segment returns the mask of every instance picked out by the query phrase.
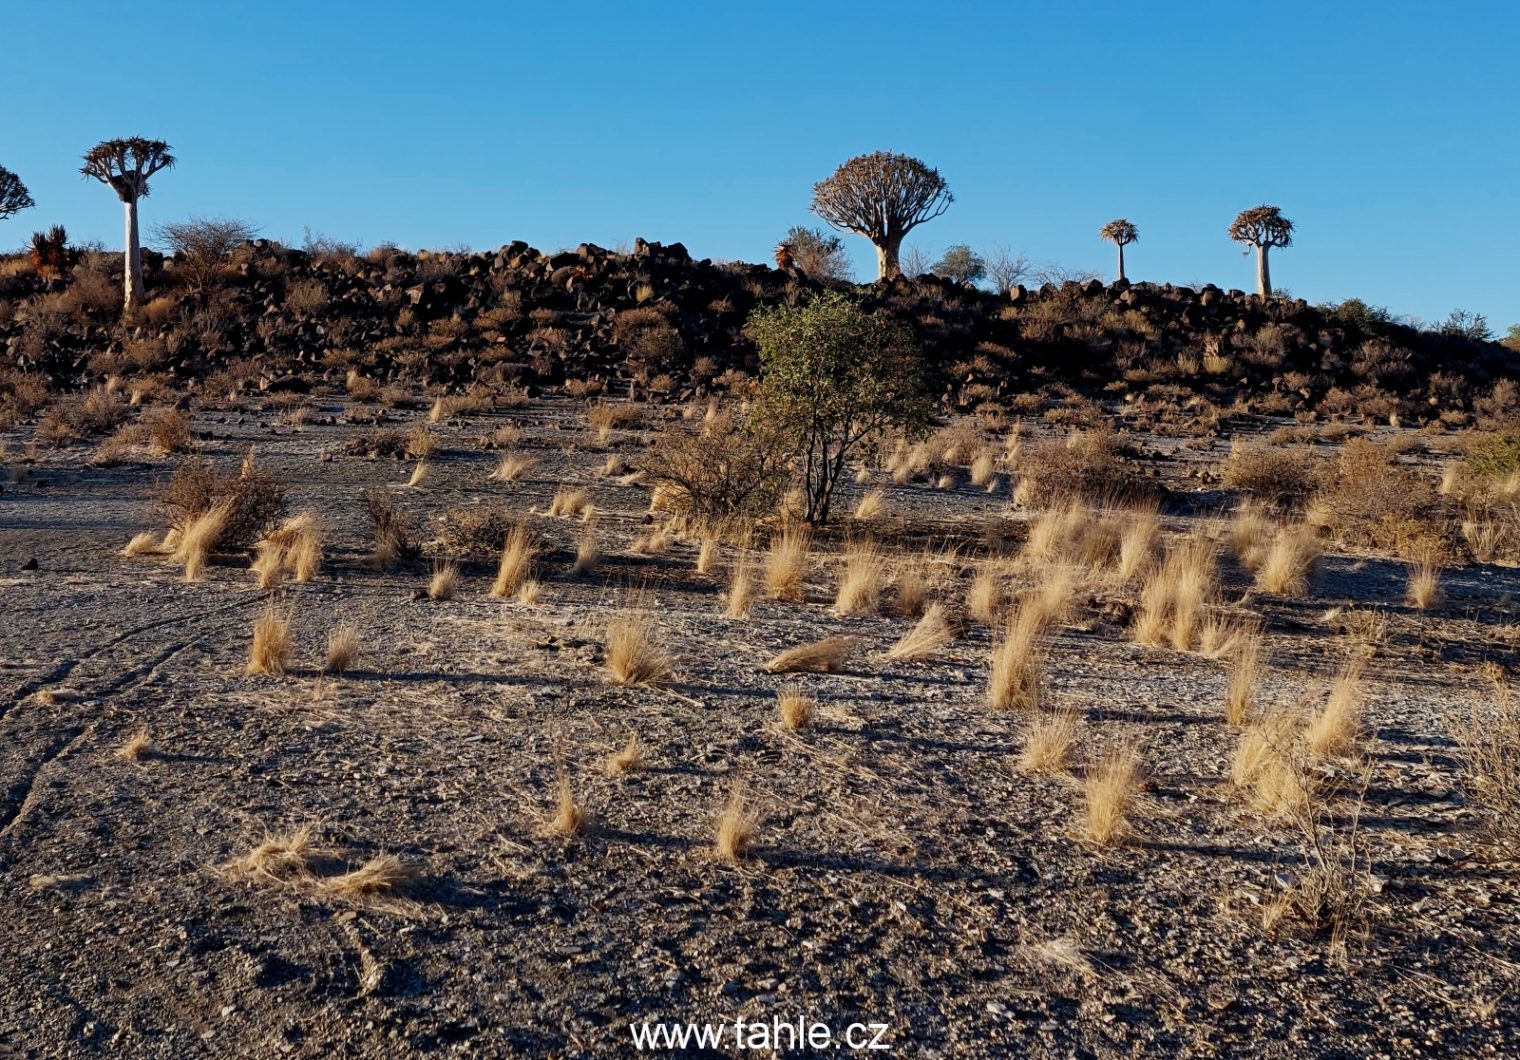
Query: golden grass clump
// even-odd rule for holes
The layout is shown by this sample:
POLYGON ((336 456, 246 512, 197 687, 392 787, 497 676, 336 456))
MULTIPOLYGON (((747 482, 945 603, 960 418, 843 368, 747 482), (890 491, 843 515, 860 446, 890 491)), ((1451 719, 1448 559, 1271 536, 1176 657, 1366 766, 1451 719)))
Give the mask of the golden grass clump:
POLYGON ((335 876, 323 877, 316 887, 323 894, 350 901, 401 895, 411 890, 421 878, 418 871, 393 854, 381 854, 372 858, 356 869, 335 876))
POLYGON ((845 551, 844 566, 838 587, 834 606, 835 612, 841 616, 875 612, 879 606, 884 557, 878 545, 869 539, 850 542, 845 551))
POLYGON ((298 583, 310 582, 319 572, 322 559, 323 534, 313 513, 303 512, 286 520, 278 527, 269 531, 256 544, 256 557, 250 569, 257 575, 260 588, 269 589, 278 585, 283 575, 289 573, 298 583))
POLYGON ((1324 706, 1310 722, 1305 732, 1305 742, 1309 751, 1317 755, 1336 756, 1349 754, 1355 749, 1360 738, 1363 724, 1364 697, 1361 684, 1366 662, 1360 658, 1355 658, 1345 663, 1334 678, 1324 706))
POLYGON ((586 490, 561 485, 551 500, 548 513, 552 517, 572 517, 583 516, 592 505, 590 494, 586 490))
POLYGON ((1127 584, 1149 566, 1154 553, 1155 544, 1159 530, 1159 520, 1156 510, 1141 509, 1130 512, 1125 519, 1120 532, 1119 547, 1114 570, 1117 580, 1122 584, 1127 584))
POLYGON ((772 537, 764 566, 763 581, 768 594, 772 599, 799 602, 803 599, 805 573, 810 546, 810 534, 804 527, 789 527, 772 537))
POLYGON ((1079 731, 1079 719, 1076 710, 1064 708, 1036 714, 1026 728, 1024 746, 1017 761, 1018 769, 1028 773, 1060 773, 1066 771, 1079 731))
POLYGON ((215 547, 231 514, 231 501, 224 501, 196 516, 182 529, 173 556, 173 561, 184 565, 184 577, 186 581, 199 581, 203 567, 215 547))
POLYGON ((348 622, 340 622, 329 631, 323 666, 324 674, 340 675, 351 669, 359 650, 359 633, 357 627, 348 622))
POLYGON ((885 489, 879 488, 865 494, 858 503, 852 516, 855 520, 861 522, 873 522, 884 518, 887 510, 885 489))
POLYGON ((705 538, 700 542, 695 568, 697 573, 703 575, 709 575, 716 569, 719 556, 719 544, 714 538, 705 538))
POLYGON ((1085 833, 1091 841, 1100 845, 1108 845, 1117 841, 1130 831, 1129 809, 1138 788, 1140 769, 1139 752, 1131 746, 1110 751, 1090 768, 1084 780, 1085 833))
POLYGON ((281 835, 268 836, 248 853, 226 863, 224 868, 229 874, 267 885, 282 887, 294 886, 310 881, 312 864, 329 853, 316 842, 314 826, 308 824, 281 835))
POLYGON ((630 608, 614 616, 608 626, 604 639, 605 663, 612 682, 617 685, 652 684, 667 679, 673 673, 673 662, 668 652, 656 642, 656 624, 647 612, 638 608, 630 608))
POLYGON ((970 480, 972 485, 979 488, 986 488, 993 480, 996 473, 996 464, 994 455, 990 452, 982 451, 972 461, 970 467, 970 480))
POLYGON ((856 639, 850 636, 836 635, 805 644, 783 651, 764 664, 764 669, 773 673, 829 673, 838 672, 856 649, 856 639))
POLYGON ((152 755, 153 749, 149 732, 145 727, 136 731, 117 751, 118 757, 128 761, 136 762, 152 755))
POLYGON ((510 482, 519 481, 537 463, 534 458, 520 454, 508 452, 504 452, 499 456, 497 464, 488 477, 491 481, 510 482))
POLYGON ((725 596, 726 606, 725 613, 729 618, 740 619, 748 618, 752 609, 756 590, 756 586, 752 562, 747 554, 740 556, 731 568, 728 586, 725 596))
POLYGON ((1205 615, 1205 606, 1214 589, 1214 552, 1212 543, 1202 538, 1194 538, 1172 548, 1163 564, 1146 581, 1132 632, 1137 642, 1157 647, 1169 643, 1176 650, 1189 650, 1198 638, 1205 615))
POLYGON ((1005 607, 1003 573, 994 562, 986 562, 979 565, 967 591, 966 607, 971 616, 984 625, 994 627, 1001 621, 1005 607))
POLYGON ((1274 524, 1258 501, 1246 500, 1238 506, 1229 528, 1227 539, 1230 547, 1244 568, 1250 571, 1256 571, 1264 561, 1274 533, 1274 524))
POLYGON ((459 571, 458 564, 451 561, 436 565, 428 587, 427 594, 430 599, 437 601, 444 601, 451 600, 457 591, 459 571))
POLYGON ((736 780, 717 820, 715 831, 715 852, 721 860, 733 864, 743 861, 751 852, 760 821, 758 813, 748 805, 747 790, 742 780, 736 780))
POLYGON ((524 581, 518 591, 517 597, 519 603, 525 606, 534 606, 539 602, 542 592, 542 584, 535 579, 529 578, 524 581))
POLYGON ((915 626, 901 637, 887 652, 887 658, 903 661, 921 661, 935 657, 942 648, 954 639, 954 633, 946 619, 943 607, 937 602, 929 606, 915 626))
POLYGON ((898 568, 892 580, 893 593, 892 610, 901 617, 912 617, 922 614, 928 604, 932 582, 926 560, 907 562, 898 568))
POLYGON ((420 488, 428 476, 430 469, 430 465, 426 459, 419 459, 412 472, 406 484, 407 488, 420 488))
POLYGON ((817 703, 797 684, 788 684, 779 690, 777 697, 778 714, 782 728, 793 731, 807 728, 811 723, 817 703))
POLYGON ((1310 575, 1320 555, 1319 545, 1312 528, 1305 526, 1280 528, 1262 557, 1255 573, 1256 586, 1265 592, 1286 597, 1301 597, 1308 591, 1310 575))
POLYGON ((246 672, 250 675, 281 675, 286 672, 290 649, 290 613, 271 605, 255 619, 246 672))
POLYGON ((607 758, 607 770, 610 775, 624 775, 638 771, 643 768, 646 758, 644 747, 636 732, 630 732, 627 740, 622 748, 607 758))
POLYGON ((1309 787, 1303 768, 1301 748, 1301 717, 1297 711, 1281 709, 1261 715, 1247 727, 1238 741, 1231 765, 1231 783, 1246 795, 1255 810, 1268 816, 1293 817, 1302 813, 1309 803, 1309 787))
POLYGON ((1041 656, 1040 634, 1043 627, 1041 617, 1026 607, 1020 607, 1008 623, 1001 641, 993 651, 988 679, 987 696, 990 705, 999 709, 1037 710, 1042 704, 1045 681, 1041 656))
POLYGON ((544 829, 547 834, 567 837, 583 834, 590 829, 591 819, 589 812, 576 798, 568 771, 562 765, 556 768, 557 779, 555 807, 554 813, 545 820, 544 829))
POLYGON ((123 549, 121 555, 130 558, 160 554, 162 549, 153 532, 142 532, 135 535, 123 549))
POLYGON ((1264 649, 1263 638, 1260 627, 1240 631, 1236 640, 1231 659, 1225 702, 1225 715, 1228 723, 1235 726, 1243 726, 1252 714, 1256 696, 1256 687, 1264 649))
POLYGON ((490 591, 493 597, 504 598, 518 593, 530 574, 536 550, 532 534, 526 524, 519 522, 510 529, 505 538, 496 576, 490 591))
POLYGON ((601 555, 595 523, 585 523, 577 541, 576 555, 571 571, 577 575, 585 575, 594 570, 600 560, 601 555))
POLYGON ((1427 610, 1437 605, 1442 597, 1440 582, 1441 569, 1434 557, 1424 556, 1412 563, 1408 571, 1406 589, 1406 600, 1411 607, 1417 610, 1427 610))

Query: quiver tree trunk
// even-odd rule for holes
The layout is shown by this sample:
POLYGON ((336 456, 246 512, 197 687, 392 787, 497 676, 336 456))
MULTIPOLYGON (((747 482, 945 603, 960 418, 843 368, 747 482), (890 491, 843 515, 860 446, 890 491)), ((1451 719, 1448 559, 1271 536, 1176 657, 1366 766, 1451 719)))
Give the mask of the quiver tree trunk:
POLYGON ((875 243, 878 261, 878 280, 893 279, 901 274, 899 258, 902 236, 888 236, 875 243))
POLYGON ((1117 281, 1126 281, 1124 243, 1119 243, 1117 247, 1117 281))
POLYGON ((1258 294, 1264 298, 1270 297, 1272 293, 1268 255, 1270 247, 1262 244, 1258 248, 1257 271, 1257 280, 1258 294))
POLYGON ((128 312, 144 300, 145 296, 142 273, 137 198, 133 197, 123 198, 125 219, 123 300, 124 312, 128 312))

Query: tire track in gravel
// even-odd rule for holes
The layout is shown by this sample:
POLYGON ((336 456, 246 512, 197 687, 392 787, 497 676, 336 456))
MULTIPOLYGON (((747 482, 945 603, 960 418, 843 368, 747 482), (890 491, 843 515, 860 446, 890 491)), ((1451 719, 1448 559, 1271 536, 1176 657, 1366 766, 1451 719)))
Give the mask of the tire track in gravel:
MULTIPOLYGON (((169 625, 184 624, 248 607, 267 599, 269 593, 259 592, 252 596, 213 608, 157 619, 118 633, 97 647, 73 659, 60 662, 49 671, 21 683, 10 696, 8 703, 0 704, 0 721, 27 697, 47 686, 57 684, 68 678, 77 668, 100 657, 134 638, 169 625)), ((115 691, 113 687, 107 686, 103 691, 115 691)), ((131 680, 130 673, 125 680, 131 680)))
MULTIPOLYGON (((0 840, 8 839, 15 827, 24 821, 40 799, 39 781, 50 766, 65 759, 81 741, 94 732, 98 721, 93 720, 85 724, 71 725, 61 730, 47 744, 33 767, 0 792, 0 840)), ((229 633, 234 627, 234 621, 211 624, 188 638, 171 643, 145 661, 129 667, 116 677, 92 689, 81 701, 97 700, 111 695, 132 693, 148 686, 154 681, 165 664, 201 642, 208 635, 229 633)), ((123 633, 98 649, 68 664, 69 672, 84 661, 96 659, 135 636, 174 623, 185 623, 235 611, 264 599, 264 593, 250 599, 184 616, 149 623, 123 633)), ((0 850, 0 869, 7 866, 9 858, 0 850)))

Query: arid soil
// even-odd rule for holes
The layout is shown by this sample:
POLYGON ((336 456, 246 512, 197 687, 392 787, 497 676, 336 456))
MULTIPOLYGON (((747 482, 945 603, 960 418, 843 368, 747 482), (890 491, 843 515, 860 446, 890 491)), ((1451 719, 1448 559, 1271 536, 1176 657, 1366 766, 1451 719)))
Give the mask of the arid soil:
MULTIPOLYGON (((1520 1037, 1516 866, 1484 832, 1464 788, 1450 726, 1516 658, 1516 570, 1472 565, 1446 570, 1441 603, 1422 612, 1405 604, 1405 565, 1378 557, 1326 554, 1304 599, 1264 597, 1226 557, 1221 602, 1265 616, 1269 651, 1256 692, 1263 705, 1319 704, 1348 652, 1370 653, 1359 753, 1314 762, 1321 793, 1308 825, 1256 813, 1229 783, 1239 731, 1223 717, 1227 663, 1202 653, 1134 644, 1123 594, 1086 586, 1047 646, 1048 697, 1082 718, 1072 767, 1054 775, 1017 769, 1029 715, 987 706, 988 658, 999 636, 971 619, 931 659, 904 663, 884 656, 913 618, 832 614, 842 532, 815 543, 804 603, 759 599, 748 620, 724 617, 724 589, 738 549, 725 543, 713 572, 696 573, 697 542, 676 540, 663 555, 628 551, 648 526, 649 488, 599 473, 611 450, 636 467, 645 434, 618 430, 603 446, 570 399, 544 397, 523 408, 457 417, 435 427, 442 446, 420 486, 406 487, 411 463, 349 455, 345 400, 312 399, 313 419, 290 427, 275 408, 196 413, 196 445, 231 468, 249 448, 329 530, 323 570, 312 582, 259 590, 243 556, 220 557, 196 583, 164 558, 120 555, 133 534, 166 526, 147 494, 175 458, 93 467, 87 446, 25 453, 25 430, 10 434, 0 520, 0 1056, 600 1056, 632 1053, 631 1023, 770 1020, 887 1024, 883 1043, 902 1056, 1511 1056, 1520 1037), (422 595, 443 545, 389 574, 372 566, 360 499, 377 485, 437 534, 442 515, 492 503, 528 517, 541 542, 536 604, 490 597, 493 557, 465 557, 453 599, 422 595), (1107 748, 1139 747, 1145 772, 1123 841, 1099 846, 1084 832, 1082 774, 1107 748), (632 603, 648 608, 676 670, 665 684, 614 686, 602 666, 608 617, 632 603), (305 825, 323 849, 310 880, 259 880, 230 866, 265 840, 305 825), (245 674, 251 629, 273 596, 292 612, 292 668, 282 676, 245 674), (782 676, 761 668, 779 650, 839 632, 860 638, 842 673, 782 676), (543 514, 561 482, 591 491, 603 559, 589 574, 570 572, 582 522, 543 514), (752 856, 732 865, 714 855, 714 823, 738 780, 760 816, 752 856), (394 893, 333 895, 320 881, 390 853, 419 875, 394 893), (497 459, 477 439, 510 421, 537 462, 519 482, 488 480, 497 459), (1306 880, 1332 869, 1357 899, 1323 920, 1293 908, 1306 880), (362 633, 355 667, 338 678, 320 674, 328 630, 346 619, 362 633), (583 835, 549 835, 559 768, 593 821, 583 835), (777 723, 776 690, 793 681, 819 701, 812 726, 788 732, 777 723), (633 733, 646 750, 643 768, 614 776, 605 764, 633 733), (117 751, 143 729, 152 748, 133 761, 117 751)), ((895 485, 878 471, 863 489, 887 486, 887 530, 960 549, 937 560, 935 596, 957 611, 998 524, 1015 554, 1025 513, 1001 487, 895 485)), ((1173 495, 1162 512, 1168 532, 1188 530, 1217 499, 1191 471, 1221 459, 1225 438, 1206 448, 1152 440, 1173 495)), ((403 431, 425 418, 425 405, 389 413, 403 431)))

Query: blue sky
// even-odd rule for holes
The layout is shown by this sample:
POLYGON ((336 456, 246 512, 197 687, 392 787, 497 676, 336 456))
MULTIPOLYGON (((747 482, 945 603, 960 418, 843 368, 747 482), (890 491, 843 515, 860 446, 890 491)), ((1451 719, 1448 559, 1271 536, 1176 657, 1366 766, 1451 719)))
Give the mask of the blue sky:
MULTIPOLYGON (((1520 320, 1519 245, 1520 3, 1504 2, 1061 3, 635 3, 153 2, 18 1, 8 5, 0 55, 0 162, 23 176, 39 206, 0 225, 0 246, 20 246, 33 229, 61 221, 75 237, 120 245, 120 209, 105 188, 77 176, 80 154, 100 138, 138 134, 169 140, 182 162, 157 178, 144 222, 223 214, 255 222, 269 236, 299 243, 304 226, 360 244, 493 247, 520 237, 541 248, 680 239, 698 256, 766 260, 788 225, 809 222, 810 187, 850 155, 882 148, 912 153, 940 169, 957 197, 950 211, 909 238, 936 252, 953 242, 1006 246, 1033 259, 1110 272, 1112 253, 1094 234, 1103 221, 1126 215, 1142 232, 1128 259, 1132 278, 1250 287, 1253 266, 1223 234, 1238 209, 1264 202, 1280 205, 1300 228, 1295 246, 1274 258, 1274 281, 1313 302, 1354 296, 1432 321, 1458 306, 1485 313, 1497 332, 1520 320)), ((873 273, 868 244, 850 237, 858 278, 873 273)))

